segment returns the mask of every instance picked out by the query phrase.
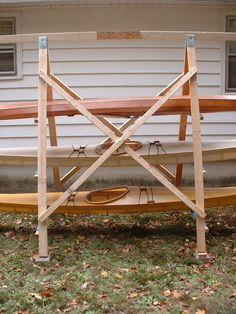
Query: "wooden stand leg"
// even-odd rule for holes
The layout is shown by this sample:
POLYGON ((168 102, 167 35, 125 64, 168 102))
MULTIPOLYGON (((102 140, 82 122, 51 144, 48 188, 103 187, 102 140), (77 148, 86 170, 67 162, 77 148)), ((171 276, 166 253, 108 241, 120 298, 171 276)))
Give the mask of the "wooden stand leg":
MULTIPOLYGON (((38 216, 39 216, 47 211, 47 199, 46 201, 47 193, 46 163, 46 130, 47 108, 47 84, 39 77, 39 91, 38 114, 38 216)), ((39 255, 35 260, 39 262, 49 260, 48 249, 48 244, 47 237, 48 239, 47 228, 47 220, 42 223, 39 220, 39 255)), ((42 72, 47 73, 47 37, 39 37, 39 71, 44 71, 42 72)))
MULTIPOLYGON (((55 117, 49 117, 48 120, 49 128, 50 142, 51 146, 57 146, 57 141, 56 128, 55 117)), ((53 166, 53 174, 55 190, 57 191, 61 191, 62 185, 61 187, 60 175, 60 171, 58 166, 53 166)))
MULTIPOLYGON (((187 124, 188 117, 187 114, 181 114, 180 117, 179 133, 178 138, 179 141, 185 141, 186 138, 187 124)), ((183 166, 183 164, 178 164, 176 165, 175 184, 177 187, 181 186, 182 182, 183 166)), ((183 72, 184 74, 188 72, 189 71, 188 56, 187 51, 187 47, 185 48, 184 61, 184 68, 183 72)), ((182 95, 189 95, 189 82, 187 82, 183 85, 182 90, 182 95)))
MULTIPOLYGON (((194 166, 195 189, 196 205, 199 206, 204 211, 204 188, 203 177, 202 154, 201 140, 200 125, 200 120, 199 103, 197 81, 197 75, 196 73, 189 79, 189 87, 191 108, 192 124, 192 138, 193 144, 194 166)), ((205 220, 201 218, 197 215, 196 222, 197 244, 196 258, 203 259, 209 258, 206 252, 205 225, 205 220)), ((186 40, 188 61, 188 65, 189 69, 196 68, 196 60, 194 44, 195 44, 195 39, 193 35, 188 35, 186 40)))

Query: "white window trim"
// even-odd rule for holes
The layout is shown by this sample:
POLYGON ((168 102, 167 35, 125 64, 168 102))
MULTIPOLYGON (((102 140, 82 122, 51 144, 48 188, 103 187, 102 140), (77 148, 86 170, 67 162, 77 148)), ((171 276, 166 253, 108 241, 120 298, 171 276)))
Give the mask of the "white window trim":
MULTIPOLYGON (((0 76, 0 83, 1 81, 12 80, 18 80, 23 79, 23 75, 22 71, 23 69, 22 65, 23 61, 22 54, 22 44, 18 43, 16 45, 16 75, 9 75, 0 76)), ((0 13, 0 18, 11 18, 11 17, 15 18, 15 24, 16 34, 19 33, 21 33, 21 14, 12 12, 9 11, 9 12, 0 13)))
MULTIPOLYGON (((221 46, 221 93, 224 94, 236 94, 236 91, 226 91, 226 45, 225 41, 222 41, 221 46)), ((221 29, 219 29, 223 32, 227 32, 226 31, 227 16, 235 16, 236 18, 236 10, 230 10, 232 11, 225 10, 221 14, 221 29)))

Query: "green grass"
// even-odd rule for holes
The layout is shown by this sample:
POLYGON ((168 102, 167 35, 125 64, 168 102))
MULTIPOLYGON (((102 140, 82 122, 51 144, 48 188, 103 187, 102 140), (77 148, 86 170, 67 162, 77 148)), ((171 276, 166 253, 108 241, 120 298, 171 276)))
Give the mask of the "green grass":
POLYGON ((208 314, 236 313, 236 298, 233 292, 236 288, 236 222, 236 210, 232 207, 208 210, 207 219, 210 231, 207 237, 208 250, 212 260, 204 262, 195 260, 193 253, 195 249, 195 228, 190 215, 186 213, 180 213, 115 216, 85 216, 81 217, 55 216, 50 220, 49 235, 49 247, 52 258, 49 264, 35 264, 34 259, 37 253, 37 239, 34 235, 36 220, 36 216, 0 213, 0 313, 25 313, 84 313, 88 314, 111 313, 123 313, 127 314, 138 313, 185 313, 196 313, 198 309, 208 314))

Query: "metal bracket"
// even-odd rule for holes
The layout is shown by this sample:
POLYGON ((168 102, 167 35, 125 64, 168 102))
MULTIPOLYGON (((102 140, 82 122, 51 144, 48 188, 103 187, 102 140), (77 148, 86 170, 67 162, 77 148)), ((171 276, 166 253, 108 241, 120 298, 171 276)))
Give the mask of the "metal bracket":
POLYGON ((40 49, 44 49, 48 47, 48 38, 45 36, 40 36, 39 39, 39 47, 40 49))
POLYGON ((195 35, 191 34, 189 35, 187 35, 186 38, 186 46, 189 47, 194 47, 195 45, 195 35))

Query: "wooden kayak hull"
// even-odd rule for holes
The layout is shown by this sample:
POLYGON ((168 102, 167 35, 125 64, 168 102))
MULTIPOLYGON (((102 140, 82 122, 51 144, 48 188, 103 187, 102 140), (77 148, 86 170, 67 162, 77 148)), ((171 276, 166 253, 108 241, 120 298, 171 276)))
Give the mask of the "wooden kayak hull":
MULTIPOLYGON (((86 191, 77 192, 76 196, 65 202, 56 210, 56 213, 71 214, 115 214, 142 213, 166 211, 171 211, 184 210, 189 209, 180 200, 165 188, 153 187, 152 188, 148 187, 140 189, 140 187, 128 187, 129 192, 119 199, 109 204, 91 204, 85 201, 90 192, 86 191)), ((24 194, 0 194, 0 211, 37 213, 37 193, 28 193, 24 194)), ((231 187, 211 188, 205 188, 205 208, 229 205, 236 205, 236 186, 231 187)), ((192 200, 195 201, 194 188, 181 188, 181 191, 192 200)), ((47 202, 48 206, 54 202, 61 194, 56 192, 47 194, 47 202)))
MULTIPOLYGON (((142 115, 156 102, 162 97, 157 96, 156 97, 108 98, 90 99, 80 100, 80 103, 84 105, 90 112, 96 115, 102 115, 122 117, 138 116, 142 115)), ((236 111, 236 95, 207 95, 199 97, 200 111, 202 113, 229 111, 236 111)), ((37 101, 29 103, 5 104, 0 104, 0 120, 30 118, 37 118, 38 114, 38 103, 37 101)), ((154 114, 163 115, 184 114, 182 113, 191 114, 190 105, 190 97, 185 95, 181 96, 173 96, 154 114)), ((56 100, 52 101, 49 101, 47 107, 47 116, 73 116, 79 114, 77 110, 65 100, 56 100)))
MULTIPOLYGON (((189 163, 193 162, 192 142, 184 141, 180 142, 170 142, 162 143, 160 147, 146 143, 136 150, 143 158, 153 165, 166 164, 189 163)), ((79 147, 66 146, 64 147, 47 147, 47 166, 75 166, 86 167, 92 164, 101 155, 96 152, 96 146, 89 145, 79 152, 79 147)), ((217 140, 215 141, 206 141, 202 142, 203 160, 205 162, 215 161, 236 160, 236 140, 227 140, 221 141, 217 140)), ((29 147, 25 148, 0 148, 0 165, 37 165, 37 156, 38 148, 34 147, 29 147)), ((127 154, 123 154, 119 155, 112 155, 104 164, 104 166, 133 166, 137 165, 136 161, 127 154)))

